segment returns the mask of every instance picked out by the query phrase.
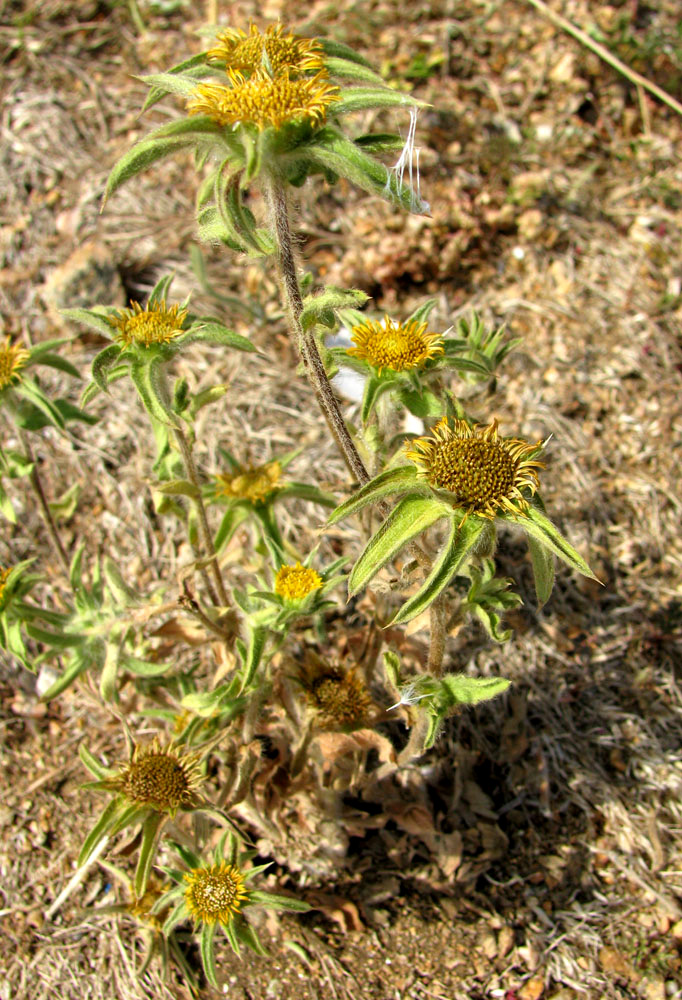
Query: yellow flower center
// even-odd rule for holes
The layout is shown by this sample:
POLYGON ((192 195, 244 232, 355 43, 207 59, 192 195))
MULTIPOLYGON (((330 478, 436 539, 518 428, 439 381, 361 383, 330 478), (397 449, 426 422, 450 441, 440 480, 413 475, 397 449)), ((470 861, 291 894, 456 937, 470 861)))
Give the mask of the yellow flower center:
POLYGON ((4 569, 0 568, 0 600, 1 602, 4 593, 7 580, 11 572, 11 568, 4 569))
POLYGON ((253 503, 263 501, 278 485, 281 473, 281 465, 277 462, 270 462, 265 465, 244 470, 232 476, 220 474, 216 477, 216 493, 234 499, 247 500, 253 503))
POLYGON ((315 126, 325 121, 327 108, 338 99, 338 88, 325 82, 326 74, 319 73, 313 78, 291 79, 286 71, 273 79, 268 74, 259 74, 247 79, 235 72, 231 72, 232 86, 216 84, 199 84, 187 106, 189 114, 204 114, 222 126, 250 123, 262 130, 270 126, 280 128, 287 122, 307 119, 315 126))
POLYGON ((311 681, 307 691, 308 699, 324 724, 346 726, 363 724, 367 718, 372 705, 372 700, 363 681, 352 673, 345 673, 339 669, 331 668, 311 681))
POLYGON ((420 469, 420 473, 432 486, 452 493, 459 507, 483 517, 492 518, 504 511, 515 514, 524 514, 528 507, 528 501, 521 491, 525 488, 534 493, 539 485, 537 470, 543 463, 527 457, 538 450, 540 442, 533 445, 518 439, 503 439, 498 436, 496 421, 488 426, 471 428, 464 420, 454 420, 452 427, 446 418, 442 418, 432 431, 432 436, 416 439, 406 454, 420 469))
POLYGON ((177 304, 168 309, 164 300, 144 309, 136 302, 131 302, 131 309, 126 309, 109 318, 111 325, 119 331, 115 337, 116 341, 127 347, 137 344, 148 347, 154 344, 168 343, 182 332, 183 324, 187 316, 187 310, 182 309, 177 304))
POLYGON ((30 352, 17 345, 11 345, 9 335, 5 341, 4 345, 0 345, 0 390, 5 388, 20 378, 19 373, 20 369, 24 367, 30 356, 30 352))
POLYGON ((183 762, 176 757, 165 753, 152 753, 140 757, 128 766, 122 780, 122 789, 125 795, 130 801, 153 806, 161 811, 174 810, 186 799, 191 791, 193 783, 183 762))
POLYGON ((367 361, 381 372, 384 367, 398 372, 417 367, 432 358, 443 353, 442 336, 426 332, 427 324, 413 320, 403 324, 393 322, 387 315, 382 323, 370 319, 352 329, 352 339, 356 346, 347 350, 349 354, 367 361))
POLYGON ((225 925, 239 911, 243 900, 248 898, 244 877, 237 867, 224 862, 205 868, 196 868, 183 876, 188 883, 184 895, 187 906, 193 917, 206 923, 214 923, 218 921, 225 925))
POLYGON ((223 64, 227 68, 241 71, 247 75, 262 69, 275 76, 287 69, 293 77, 310 71, 318 72, 324 69, 323 50, 318 40, 298 37, 291 34, 284 35, 284 26, 271 24, 263 35, 253 23, 248 36, 240 29, 228 29, 217 36, 215 47, 207 52, 207 61, 223 64))
POLYGON ((305 567, 298 561, 295 566, 283 565, 276 574, 274 589, 276 594, 289 601, 300 601, 322 586, 323 582, 321 577, 313 568, 305 567))

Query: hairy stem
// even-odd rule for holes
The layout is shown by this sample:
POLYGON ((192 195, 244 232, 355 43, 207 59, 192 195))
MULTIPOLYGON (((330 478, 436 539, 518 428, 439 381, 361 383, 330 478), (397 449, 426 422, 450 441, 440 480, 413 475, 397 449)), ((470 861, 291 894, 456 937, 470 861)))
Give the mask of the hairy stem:
POLYGON ((448 614, 444 595, 441 595, 434 600, 429 609, 430 615, 430 638, 427 671, 437 677, 441 676, 447 635, 448 614))
MULTIPOLYGON (((190 445, 184 430, 180 427, 175 427, 175 435, 181 454, 187 476, 197 491, 195 502, 199 520, 199 528, 205 557, 208 558, 220 605, 226 608, 230 605, 215 551, 208 523, 205 506, 201 494, 199 480, 190 445)), ((210 578, 206 578, 209 585, 209 592, 211 592, 210 578)))
POLYGON ((20 436, 24 450, 32 465, 32 469, 29 478, 33 489, 36 495, 47 530, 62 567, 68 576, 70 565, 69 559, 59 534, 54 518, 50 509, 39 472, 37 462, 28 437, 24 431, 20 431, 20 436))
POLYGON ((316 397, 335 440, 353 477, 362 486, 369 482, 370 477, 350 435, 325 371, 314 336, 310 331, 304 331, 299 320, 303 305, 295 258, 286 191, 282 185, 272 179, 266 192, 278 249, 279 266, 286 306, 288 325, 296 343, 307 374, 315 392, 316 397))

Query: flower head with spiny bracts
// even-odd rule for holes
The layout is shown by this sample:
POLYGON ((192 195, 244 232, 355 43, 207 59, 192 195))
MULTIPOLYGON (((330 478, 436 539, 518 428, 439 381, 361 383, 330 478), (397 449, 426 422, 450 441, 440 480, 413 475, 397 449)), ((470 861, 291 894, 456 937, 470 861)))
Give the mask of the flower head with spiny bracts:
POLYGON ((122 767, 118 776, 110 781, 108 787, 121 793, 128 802, 172 815, 181 807, 190 807, 196 803, 195 791, 202 783, 198 754, 181 753, 174 744, 164 746, 156 737, 148 746, 135 746, 131 761, 122 767))
POLYGON ((444 417, 433 428, 431 435, 416 439, 407 450, 407 456, 417 467, 419 477, 426 480, 430 486, 451 494, 455 503, 469 514, 492 520, 499 514, 509 513, 524 516, 528 508, 528 495, 533 495, 539 487, 538 469, 545 466, 535 458, 543 442, 531 444, 519 439, 507 439, 499 437, 497 421, 487 425, 470 426, 466 421, 444 417))
POLYGON ((0 606, 3 601, 3 597, 7 582, 9 576, 11 572, 11 568, 0 568, 0 606))
POLYGON ((366 726, 372 714, 374 703, 363 679, 353 670, 345 670, 338 665, 328 664, 309 653, 296 679, 303 689, 306 701, 321 727, 327 729, 354 729, 366 726))
POLYGON ((190 115, 205 115, 221 126, 254 125, 261 131, 269 127, 279 129, 288 122, 307 121, 315 127, 324 123, 328 109, 338 99, 338 88, 327 82, 326 74, 321 72, 310 78, 291 78, 286 71, 273 78, 266 73, 260 73, 248 78, 235 71, 229 71, 231 86, 210 83, 199 84, 188 102, 187 108, 190 115))
POLYGON ((394 322, 389 316, 385 316, 383 322, 367 319, 363 323, 353 327, 351 338, 355 346, 348 349, 347 354, 367 362, 380 373, 387 368, 397 373, 420 367, 433 358, 443 354, 443 337, 439 334, 427 332, 427 323, 411 320, 404 323, 394 322))
POLYGON ((233 474, 217 474, 215 485, 215 498, 225 497, 229 499, 248 501, 252 503, 262 503, 276 490, 280 483, 282 468, 278 461, 273 461, 260 466, 250 466, 239 470, 233 474))
POLYGON ((183 894, 189 912, 196 922, 212 924, 218 922, 224 926, 233 919, 249 896, 244 876, 238 867, 223 861, 208 867, 194 868, 183 876, 187 886, 183 894))
POLYGON ((316 73, 324 69, 324 54, 321 44, 317 39, 305 38, 286 33, 282 24, 270 25, 263 34, 256 25, 251 24, 248 34, 241 29, 228 28, 218 34, 215 45, 206 54, 207 61, 241 72, 247 76, 262 69, 274 77, 286 70, 292 77, 312 72, 316 73))
POLYGON ((156 344, 167 344, 181 334, 188 314, 186 309, 177 304, 168 308, 164 299, 149 304, 146 308, 135 302, 131 302, 130 308, 120 311, 109 317, 110 324, 117 331, 114 340, 126 348, 135 345, 146 347, 156 344))
POLYGON ((276 574, 274 586, 274 592, 288 602, 297 602, 305 599, 323 586, 323 578, 313 569, 298 562, 294 565, 282 565, 276 574))
POLYGON ((0 345, 0 392, 9 386, 18 382, 21 377, 20 373, 22 368, 24 368, 30 357, 29 351, 15 344, 11 345, 11 339, 8 335, 5 340, 4 344, 0 345))

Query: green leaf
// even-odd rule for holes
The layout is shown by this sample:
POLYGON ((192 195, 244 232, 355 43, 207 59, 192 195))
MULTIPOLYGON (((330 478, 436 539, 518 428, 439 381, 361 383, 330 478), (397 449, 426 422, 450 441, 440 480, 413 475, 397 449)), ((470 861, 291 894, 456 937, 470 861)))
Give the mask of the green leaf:
POLYGON ((386 108, 390 107, 423 108, 430 106, 405 93, 387 88, 357 87, 342 91, 340 100, 331 105, 329 113, 335 117, 362 110, 386 108))
POLYGON ((86 838, 81 849, 78 859, 78 867, 82 867, 87 861, 103 838, 109 835, 108 832, 112 827, 118 817, 121 810, 121 804, 120 799, 114 798, 106 807, 95 825, 86 838))
POLYGON ((500 677, 488 678, 474 678, 461 674, 447 674, 442 679, 442 684, 447 691, 454 704, 476 704, 485 700, 489 700, 498 696, 509 688, 511 681, 500 677))
POLYGON ((538 507, 531 503, 526 517, 509 514, 504 515, 500 520, 517 524, 524 530, 526 534, 533 537, 572 568, 589 578, 599 581, 586 562, 564 537, 559 530, 538 507))
POLYGON ((77 368, 67 360, 56 354, 47 352, 39 355, 35 362, 44 365, 45 365, 64 372, 80 380, 81 376, 77 368))
POLYGON ((406 323, 413 321, 420 323, 427 321, 432 311, 437 304, 437 300, 433 298, 427 300, 414 310, 414 312, 407 318, 406 323))
POLYGON ((528 535, 528 543, 534 577, 535 590, 539 606, 542 607, 548 601, 554 585, 555 571, 554 554, 535 537, 528 535))
MULTIPOLYGON (((183 73, 198 80, 207 76, 213 72, 211 67, 207 66, 205 52, 201 52, 178 64, 167 71, 166 75, 183 73)), ((163 98, 169 92, 162 86, 152 88, 142 108, 143 113, 163 98)))
POLYGON ((77 651, 69 660, 64 672, 41 696, 40 700, 43 702, 48 702, 60 694, 75 681, 80 674, 87 670, 90 661, 77 651))
POLYGON ((177 418, 170 407, 163 391, 164 381, 160 366, 164 362, 159 362, 152 358, 148 361, 136 357, 131 363, 130 375, 143 405, 151 417, 171 426, 177 426, 177 418))
POLYGON ((224 515, 215 537, 214 544, 216 552, 220 552, 224 546, 228 543, 238 528, 249 516, 249 510, 242 506, 229 506, 224 515))
POLYGON ((334 524, 347 517, 389 495, 409 492, 420 492, 420 485, 417 479, 417 471, 415 465, 406 465, 384 471, 369 482, 347 500, 337 507, 328 520, 328 524, 334 524))
POLYGON ((108 319, 100 313, 82 308, 60 309, 60 315, 68 319, 94 330, 102 335, 110 341, 115 331, 108 319))
POLYGON ((387 87, 382 77, 369 67, 352 60, 332 56, 328 56, 325 60, 325 66, 330 76, 341 79, 354 80, 375 85, 375 87, 387 87))
MULTIPOLYGON (((59 410, 54 404, 33 381, 25 377, 14 390, 41 413, 46 423, 60 429, 64 428, 65 422, 59 410)), ((19 409, 15 418, 18 425, 26 429, 32 429, 32 415, 29 410, 25 414, 19 409)))
POLYGON ((394 388, 394 380, 390 378, 383 378, 375 374, 371 374, 366 379, 361 408, 361 417, 363 425, 367 424, 370 418, 378 400, 384 393, 394 388))
POLYGON ((143 823, 141 833, 141 841, 134 883, 135 894, 138 898, 144 895, 152 866, 160 831, 166 816, 160 813, 153 813, 143 823))
POLYGON ((169 274, 163 276, 154 287, 148 298, 147 305, 147 310, 158 303, 165 302, 167 298, 170 287, 174 278, 174 274, 169 274))
POLYGON ((197 85, 195 79, 178 74, 168 73, 159 73, 157 74, 151 74, 140 77, 141 81, 154 88, 162 90, 166 93, 174 93, 182 96, 189 97, 193 96, 197 85))
POLYGON ((0 512, 10 523, 15 524, 17 523, 16 516, 11 502, 6 492, 0 482, 0 512))
POLYGON ((420 392, 402 386, 397 392, 398 398, 409 411, 421 419, 441 416, 443 412, 443 404, 441 400, 431 392, 427 390, 420 392))
POLYGON ((206 389, 198 393, 192 398, 188 411, 190 418, 193 420, 201 409, 217 401, 223 397, 227 391, 227 386, 223 385, 217 385, 206 389))
POLYGON ((338 58, 350 61, 371 69, 371 65, 367 59, 345 44, 328 38, 320 38, 319 40, 326 56, 334 58, 338 58))
POLYGON ((428 607, 450 582, 460 569, 473 550, 485 527, 484 523, 474 518, 469 518, 462 526, 458 527, 459 516, 450 509, 451 525, 449 538, 435 562, 431 571, 418 592, 402 605, 390 624, 406 622, 417 616, 428 607))
POLYGON ((321 316, 329 311, 356 307, 365 303, 369 297, 365 292, 355 289, 345 289, 334 286, 328 286, 318 294, 306 297, 300 319, 301 324, 304 330, 308 330, 321 321, 321 316))
POLYGON ((350 575, 348 589, 350 597, 363 589, 382 567, 396 555, 407 543, 434 523, 444 517, 452 516, 452 508, 432 497, 408 496, 401 501, 370 540, 355 565, 350 575))
POLYGON ((318 130, 314 138, 305 148, 305 153, 321 166, 349 180, 362 189, 397 203, 401 207, 412 212, 417 206, 417 195, 409 186, 400 183, 394 173, 377 160, 367 154, 360 148, 334 128, 329 126, 318 130))
MULTIPOLYGON (((259 956, 266 957, 268 953, 261 943, 254 929, 244 920, 237 917, 228 926, 233 928, 234 937, 259 956)), ((233 939, 228 936, 231 944, 233 939)))
POLYGON ((109 375, 111 369, 115 366, 119 359, 121 354, 121 347, 117 344, 111 344, 96 355, 92 362, 91 373, 93 381, 102 392, 108 393, 109 375))
POLYGON ((127 654, 122 654, 120 658, 119 669, 124 670, 136 676, 147 677, 156 677, 161 676, 170 669, 170 664, 164 662, 160 663, 146 660, 127 654))
POLYGON ((256 672, 262 657, 267 639, 268 633, 268 628, 257 626, 249 630, 249 635, 245 661, 242 673, 240 688, 240 693, 244 691, 251 683, 256 672))
POLYGON ((99 689, 102 700, 107 704, 115 704, 118 700, 117 679, 119 664, 120 643, 118 641, 111 643, 107 643, 104 664, 100 677, 99 689))
POLYGON ((201 959, 205 975, 207 980, 214 988, 218 989, 218 983, 216 973, 214 942, 217 924, 215 922, 203 924, 200 933, 200 949, 201 959))
POLYGON ((140 141, 121 157, 114 166, 108 178, 104 199, 105 203, 116 190, 129 180, 158 161, 176 152, 189 147, 194 143, 192 135, 181 134, 177 136, 167 138, 147 139, 140 141))
POLYGON ((82 489, 81 484, 75 483, 71 487, 64 492, 57 500, 50 501, 48 505, 52 514, 57 518, 70 519, 75 512, 82 489))
POLYGON ((184 496, 196 501, 200 495, 200 489, 188 480, 182 479, 176 479, 169 482, 154 485, 154 490, 164 495, 177 496, 184 496))
POLYGON ((103 765, 89 750, 84 744, 80 744, 78 750, 79 756, 83 764, 94 777, 99 780, 103 780, 112 776, 114 770, 103 765))
POLYGON ((293 912, 306 912, 310 910, 312 906, 304 901, 291 897, 255 890, 249 892, 249 905, 263 905, 269 909, 293 912))
POLYGON ((256 352, 257 348, 249 339, 229 329, 220 323, 213 321, 200 321, 198 326, 189 330, 187 336, 182 338, 182 342, 202 342, 230 347, 239 350, 247 352, 256 352))

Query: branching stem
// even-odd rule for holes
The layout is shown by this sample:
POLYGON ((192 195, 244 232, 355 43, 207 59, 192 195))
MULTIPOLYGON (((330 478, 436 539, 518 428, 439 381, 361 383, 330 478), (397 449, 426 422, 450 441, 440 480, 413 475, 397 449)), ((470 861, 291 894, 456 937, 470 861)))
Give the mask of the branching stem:
POLYGON ((44 490, 42 480, 38 471, 37 461, 27 434, 21 430, 20 436, 26 455, 32 466, 29 478, 33 489, 36 495, 47 530, 62 567, 68 576, 70 567, 69 558, 62 542, 44 490))
MULTIPOLYGON (((212 539, 202 496, 196 467, 189 442, 185 433, 181 427, 174 427, 175 435, 183 461, 187 477, 196 490, 195 502, 199 520, 199 527, 205 556, 209 561, 219 600, 222 607, 226 608, 230 605, 212 539)), ((209 582, 209 591, 213 590, 209 582)))

